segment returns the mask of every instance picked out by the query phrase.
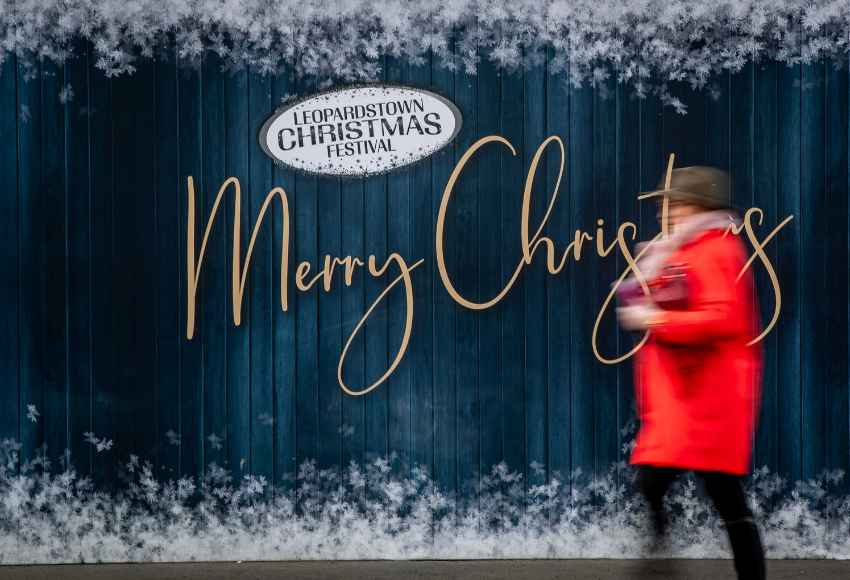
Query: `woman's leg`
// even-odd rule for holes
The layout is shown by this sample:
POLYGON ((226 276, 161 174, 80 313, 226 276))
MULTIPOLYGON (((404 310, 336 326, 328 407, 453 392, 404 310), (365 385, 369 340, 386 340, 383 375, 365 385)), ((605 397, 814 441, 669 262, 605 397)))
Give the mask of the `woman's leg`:
POLYGON ((733 553, 735 567, 739 580, 764 580, 766 576, 764 553, 758 529, 746 501, 742 480, 739 476, 716 472, 698 472, 705 484, 706 490, 720 514, 726 527, 733 553))
POLYGON ((663 508, 663 498, 669 488, 681 473, 679 469, 641 465, 638 470, 637 481, 638 488, 649 504, 651 509, 652 521, 656 542, 660 541, 666 533, 667 523, 667 516, 663 508))

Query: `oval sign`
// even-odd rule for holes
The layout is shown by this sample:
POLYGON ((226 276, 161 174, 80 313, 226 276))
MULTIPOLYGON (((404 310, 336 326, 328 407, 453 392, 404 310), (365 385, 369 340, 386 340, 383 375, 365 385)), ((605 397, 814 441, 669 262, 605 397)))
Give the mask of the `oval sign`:
POLYGON ((435 93, 417 88, 393 85, 366 85, 338 89, 314 95, 278 110, 262 127, 259 138, 262 149, 276 161, 295 169, 311 173, 333 176, 369 176, 387 172, 426 158, 450 143, 459 131, 462 123, 460 111, 452 102, 435 93))

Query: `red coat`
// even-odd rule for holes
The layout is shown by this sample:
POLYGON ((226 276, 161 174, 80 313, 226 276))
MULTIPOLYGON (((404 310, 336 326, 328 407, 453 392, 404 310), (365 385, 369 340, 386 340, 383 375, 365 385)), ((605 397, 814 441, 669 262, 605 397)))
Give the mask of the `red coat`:
POLYGON ((675 251, 666 263, 685 263, 687 270, 687 306, 681 310, 665 310, 646 343, 635 356, 636 394, 641 426, 630 463, 718 471, 743 475, 749 471, 752 441, 754 436, 760 395, 761 358, 760 343, 746 346, 760 331, 753 282, 749 269, 736 284, 736 278, 748 257, 739 236, 713 229, 701 233, 675 251))

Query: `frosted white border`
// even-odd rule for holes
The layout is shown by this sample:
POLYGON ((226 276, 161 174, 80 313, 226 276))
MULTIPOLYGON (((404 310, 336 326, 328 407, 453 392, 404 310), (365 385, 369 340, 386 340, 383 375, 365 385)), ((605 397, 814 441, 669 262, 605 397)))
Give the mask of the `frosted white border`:
POLYGON ((651 90, 668 96, 665 82, 683 81, 702 88, 713 73, 738 70, 749 61, 770 58, 789 64, 806 63, 825 57, 843 63, 850 44, 850 0, 731 0, 708 2, 671 0, 368 0, 133 0, 0 0, 0 63, 14 53, 26 65, 44 59, 63 63, 79 47, 81 39, 92 43, 96 66, 110 75, 132 73, 139 59, 153 57, 162 49, 172 49, 184 61, 197 62, 210 52, 219 55, 227 67, 275 73, 289 67, 298 76, 312 76, 326 83, 376 80, 380 75, 383 55, 392 55, 416 64, 432 54, 436 63, 473 73, 482 58, 508 69, 543 59, 545 49, 552 49, 548 59, 553 70, 565 72, 573 85, 596 84, 611 78, 632 84, 640 96, 651 90))
MULTIPOLYGON (((181 477, 133 456, 121 467, 125 484, 111 490, 99 489, 73 469, 67 454, 63 466, 49 464, 45 449, 20 465, 17 455, 21 444, 7 440, 0 441, 0 565, 34 563, 333 559, 644 558, 650 536, 646 506, 634 492, 632 468, 616 463, 606 472, 589 478, 578 471, 564 475, 532 461, 525 476, 501 462, 473 479, 457 483, 477 494, 465 499, 439 485, 423 465, 409 465, 395 455, 337 468, 319 469, 313 460, 303 462, 285 488, 236 466, 232 471, 210 463, 201 478, 181 477)), ((843 492, 841 471, 828 471, 813 479, 791 483, 764 469, 754 471, 746 491, 770 558, 850 558, 850 497, 843 492)), ((671 516, 670 544, 660 556, 684 558, 729 558, 726 535, 717 514, 699 491, 695 479, 689 475, 676 483, 666 497, 671 516)))

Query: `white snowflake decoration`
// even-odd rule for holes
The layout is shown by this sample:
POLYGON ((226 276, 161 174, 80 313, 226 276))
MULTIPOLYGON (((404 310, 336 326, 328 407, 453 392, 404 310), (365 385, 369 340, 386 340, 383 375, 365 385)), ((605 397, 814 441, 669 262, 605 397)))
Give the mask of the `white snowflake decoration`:
MULTIPOLYGON (((789 64, 808 63, 827 58, 841 64, 850 49, 850 11, 846 0, 722 0, 699 3, 687 0, 479 0, 347 0, 330 5, 320 0, 218 0, 211 2, 164 0, 128 4, 122 0, 0 0, 0 63, 13 54, 29 73, 45 60, 63 64, 88 43, 92 61, 109 76, 134 72, 142 59, 176 57, 183 63, 197 64, 210 54, 218 55, 226 69, 248 68, 267 75, 289 70, 297 77, 315 77, 318 87, 339 81, 358 81, 379 79, 388 55, 415 64, 427 62, 428 57, 450 69, 474 72, 482 60, 489 60, 506 70, 547 61, 552 71, 563 73, 572 85, 604 86, 610 79, 631 84, 639 96, 654 92, 665 95, 664 83, 679 81, 700 89, 714 74, 740 70, 747 62, 770 58, 789 64)), ((680 111, 679 103, 669 100, 668 104, 680 111)))
POLYGON ((63 105, 73 101, 74 97, 74 92, 73 88, 69 83, 63 86, 58 95, 59 101, 63 105))
POLYGON ((211 433, 207 438, 213 450, 221 450, 223 447, 223 440, 220 436, 215 433, 211 433))
POLYGON ((95 447, 97 452, 107 451, 112 449, 114 440, 105 438, 98 438, 92 431, 83 433, 84 441, 95 447))
POLYGON ((170 445, 177 446, 181 445, 181 435, 170 428, 165 434, 168 441, 170 445))

